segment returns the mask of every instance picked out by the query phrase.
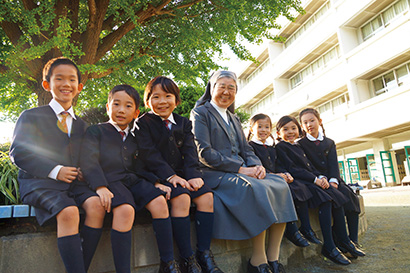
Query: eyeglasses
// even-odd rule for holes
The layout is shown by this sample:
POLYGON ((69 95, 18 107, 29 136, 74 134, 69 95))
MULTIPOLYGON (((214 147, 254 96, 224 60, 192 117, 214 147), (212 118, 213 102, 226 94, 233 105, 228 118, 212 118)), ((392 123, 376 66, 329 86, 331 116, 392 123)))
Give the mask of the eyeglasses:
POLYGON ((218 84, 215 85, 215 86, 218 91, 223 91, 228 90, 228 92, 236 92, 236 86, 232 85, 218 84))

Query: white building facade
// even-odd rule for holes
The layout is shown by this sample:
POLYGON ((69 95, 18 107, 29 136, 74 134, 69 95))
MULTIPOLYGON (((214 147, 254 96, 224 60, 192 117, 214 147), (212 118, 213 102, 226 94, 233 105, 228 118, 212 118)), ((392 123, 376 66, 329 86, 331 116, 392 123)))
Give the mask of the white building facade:
POLYGON ((353 182, 374 179, 385 185, 395 185, 400 184, 404 176, 409 175, 410 157, 410 0, 328 0, 302 1, 306 13, 298 16, 294 22, 289 22, 280 29, 278 35, 287 38, 285 42, 269 42, 257 56, 258 64, 250 63, 238 74, 240 86, 235 104, 250 114, 264 113, 269 115, 274 123, 283 115, 297 116, 300 111, 307 107, 315 107, 321 114, 327 136, 335 140, 338 149, 339 165, 342 174, 347 182, 353 182))

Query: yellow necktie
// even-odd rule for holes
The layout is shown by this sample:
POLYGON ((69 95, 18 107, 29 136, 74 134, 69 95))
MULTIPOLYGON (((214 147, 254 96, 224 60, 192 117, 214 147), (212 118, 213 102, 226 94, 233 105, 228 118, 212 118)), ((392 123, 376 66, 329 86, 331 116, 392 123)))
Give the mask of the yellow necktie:
POLYGON ((69 114, 68 112, 64 111, 60 113, 60 114, 62 118, 60 122, 60 119, 57 124, 58 128, 63 132, 67 134, 68 133, 68 129, 67 125, 66 120, 69 114))

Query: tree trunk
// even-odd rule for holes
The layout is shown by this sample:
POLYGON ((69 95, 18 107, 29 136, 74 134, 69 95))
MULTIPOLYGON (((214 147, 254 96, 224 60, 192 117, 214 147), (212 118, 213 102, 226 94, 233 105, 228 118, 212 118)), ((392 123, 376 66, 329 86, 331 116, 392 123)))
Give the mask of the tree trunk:
POLYGON ((37 90, 40 90, 37 92, 38 96, 38 106, 41 106, 49 104, 50 100, 51 102, 52 97, 51 93, 46 91, 40 86, 37 90))

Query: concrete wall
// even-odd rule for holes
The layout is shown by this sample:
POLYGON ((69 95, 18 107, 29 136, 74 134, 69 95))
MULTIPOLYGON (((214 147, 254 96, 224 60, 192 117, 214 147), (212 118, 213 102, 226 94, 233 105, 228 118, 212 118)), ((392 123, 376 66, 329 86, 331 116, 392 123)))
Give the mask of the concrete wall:
MULTIPOLYGON (((15 273, 39 273, 37 272, 47 273, 64 272, 64 267, 57 249, 56 232, 40 232, 0 237, 0 272, 15 273)), ((137 218, 136 224, 133 229, 132 248, 132 257, 131 264, 133 268, 131 272, 146 273, 153 273, 158 271, 159 256, 152 227, 145 218, 141 221, 137 218)), ((219 240, 212 240, 212 250, 215 256, 215 260, 222 270, 227 273, 233 273, 246 272, 246 265, 251 253, 251 244, 250 240, 239 241, 219 240)), ((111 250, 110 237, 110 230, 107 225, 100 242, 97 251, 90 268, 89 272, 115 272, 111 250)), ((296 247, 285 239, 282 241, 280 261, 285 265, 295 259, 306 259, 315 255, 320 255, 321 246, 316 245, 312 245, 306 248, 300 248, 296 247)), ((360 219, 360 234, 364 233, 367 229, 367 223, 364 208, 363 199, 360 195, 362 211, 360 219)), ((317 210, 310 210, 312 226, 316 233, 321 237, 317 214, 317 210)), ((192 245, 195 246, 195 234, 193 222, 191 226, 192 234, 192 245)))

